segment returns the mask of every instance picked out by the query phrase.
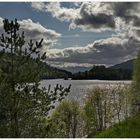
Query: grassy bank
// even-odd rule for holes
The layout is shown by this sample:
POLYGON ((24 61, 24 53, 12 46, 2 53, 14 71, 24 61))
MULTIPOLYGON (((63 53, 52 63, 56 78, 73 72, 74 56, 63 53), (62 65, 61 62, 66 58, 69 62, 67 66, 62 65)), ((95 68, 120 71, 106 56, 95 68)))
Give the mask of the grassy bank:
POLYGON ((140 113, 136 115, 120 123, 121 124, 116 124, 110 128, 109 128, 106 130, 102 132, 95 136, 98 138, 140 138, 140 113))

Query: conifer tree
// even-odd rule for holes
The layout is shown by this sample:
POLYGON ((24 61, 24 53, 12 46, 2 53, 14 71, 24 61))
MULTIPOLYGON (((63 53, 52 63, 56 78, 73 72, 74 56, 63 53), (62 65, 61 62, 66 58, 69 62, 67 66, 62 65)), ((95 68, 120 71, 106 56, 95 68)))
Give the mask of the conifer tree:
POLYGON ((71 87, 65 88, 60 85, 56 85, 56 86, 52 92, 50 85, 47 89, 39 87, 40 78, 40 74, 41 68, 38 67, 38 63, 46 58, 46 53, 41 54, 40 49, 41 51, 43 39, 34 43, 31 39, 29 43, 26 43, 25 39, 25 35, 24 31, 20 32, 20 26, 16 18, 15 21, 10 21, 6 18, 3 22, 3 26, 5 33, 1 34, 0 39, 0 71, 0 137, 43 137, 45 132, 44 131, 43 123, 45 119, 48 115, 50 110, 54 108, 54 103, 62 100, 68 93, 71 87))

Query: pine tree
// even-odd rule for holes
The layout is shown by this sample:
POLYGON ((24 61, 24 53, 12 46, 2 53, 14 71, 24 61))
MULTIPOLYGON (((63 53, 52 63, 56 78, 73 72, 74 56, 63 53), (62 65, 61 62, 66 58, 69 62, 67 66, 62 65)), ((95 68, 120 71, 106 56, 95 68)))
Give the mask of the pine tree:
POLYGON ((43 125, 45 119, 48 115, 50 110, 54 108, 54 103, 63 99, 68 93, 70 89, 70 85, 68 88, 64 88, 60 85, 56 85, 56 86, 52 92, 50 86, 47 89, 39 87, 40 75, 41 68, 38 67, 38 63, 46 58, 46 53, 41 54, 40 49, 41 51, 43 39, 34 43, 31 39, 29 43, 25 43, 25 36, 24 31, 20 32, 20 26, 16 19, 10 22, 7 18, 3 21, 4 29, 5 33, 1 34, 0 39, 0 46, 1 50, 0 57, 0 112, 0 137, 43 137, 45 132, 43 125))

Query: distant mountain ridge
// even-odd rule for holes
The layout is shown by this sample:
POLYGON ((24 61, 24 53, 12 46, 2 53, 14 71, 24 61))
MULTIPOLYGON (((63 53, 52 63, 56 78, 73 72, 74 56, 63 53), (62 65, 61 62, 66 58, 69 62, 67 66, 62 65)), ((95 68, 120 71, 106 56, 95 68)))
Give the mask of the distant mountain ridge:
POLYGON ((72 73, 83 72, 91 69, 93 67, 79 67, 75 66, 77 67, 66 67, 61 69, 68 71, 72 73))
MULTIPOLYGON (((126 70, 124 69, 133 70, 133 65, 135 64, 133 64, 135 59, 132 59, 127 61, 114 65, 109 67, 109 68, 114 69, 123 69, 126 70)), ((83 72, 90 70, 92 67, 68 67, 64 68, 61 69, 68 71, 72 73, 83 72)))
POLYGON ((108 68, 115 69, 124 69, 133 70, 134 64, 135 59, 131 59, 131 60, 126 61, 119 64, 117 64, 113 66, 112 66, 108 68))
POLYGON ((93 64, 93 66, 90 70, 82 72, 73 73, 72 75, 72 79, 77 80, 86 80, 84 79, 90 80, 88 79, 93 80, 93 79, 104 80, 131 80, 132 78, 133 71, 133 67, 134 59, 124 62, 121 63, 110 67, 106 67, 105 65, 95 66, 93 64))

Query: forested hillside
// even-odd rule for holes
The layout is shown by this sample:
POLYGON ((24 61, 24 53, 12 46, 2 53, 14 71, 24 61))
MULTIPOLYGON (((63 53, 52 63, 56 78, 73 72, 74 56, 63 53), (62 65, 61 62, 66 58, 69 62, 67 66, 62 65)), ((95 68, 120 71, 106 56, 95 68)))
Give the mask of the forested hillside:
MULTIPOLYGON (((39 66, 41 70, 41 73, 40 78, 43 79, 49 79, 62 78, 66 78, 71 76, 71 72, 67 72, 66 70, 62 70, 51 66, 46 63, 47 62, 41 62, 41 60, 38 64, 38 68, 39 66)), ((8 60, 10 60, 10 53, 8 53, 0 52, 0 58, 1 56, 0 63, 0 69, 3 64, 4 66, 4 63, 8 63, 8 60)), ((31 64, 35 66, 36 64, 34 59, 30 58, 29 57, 30 61, 30 65, 31 64)), ((18 57, 17 58, 18 60, 18 57)))

